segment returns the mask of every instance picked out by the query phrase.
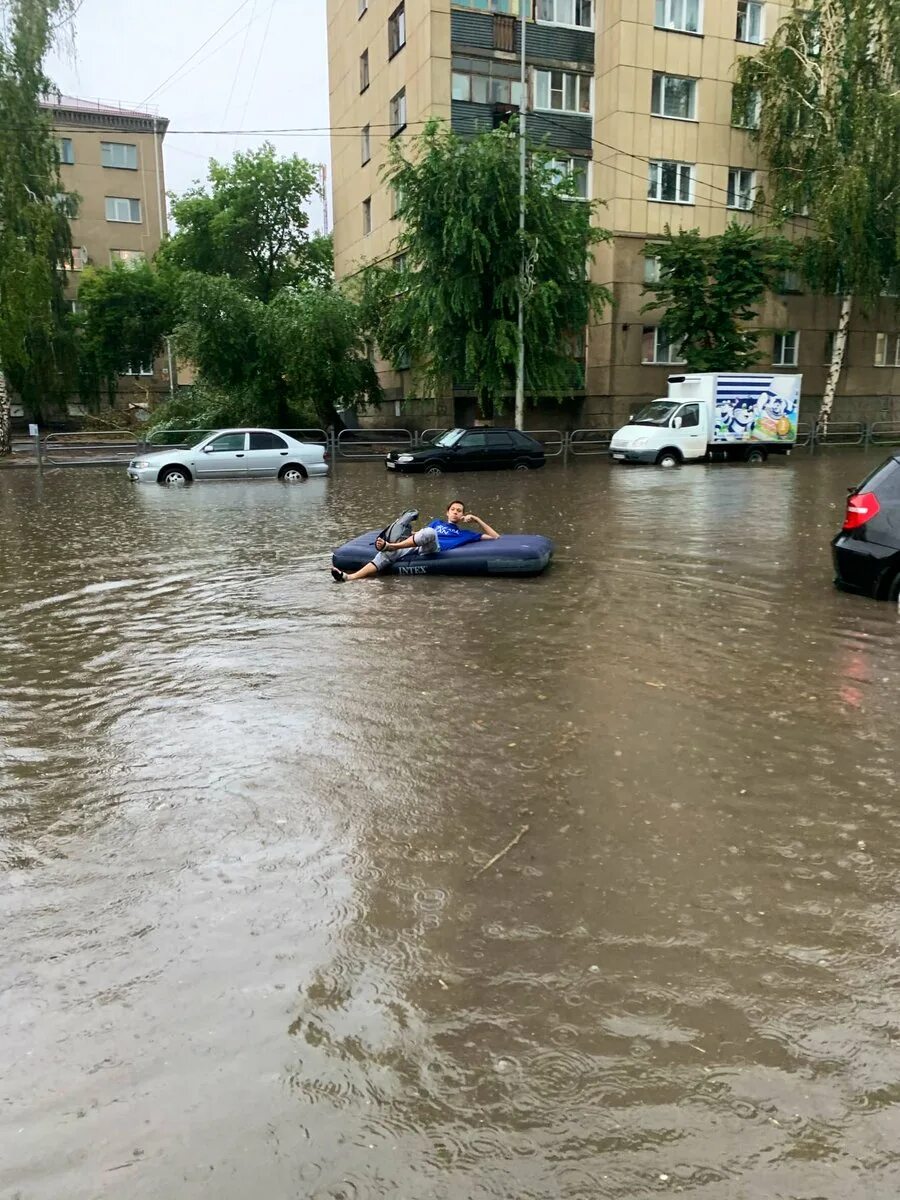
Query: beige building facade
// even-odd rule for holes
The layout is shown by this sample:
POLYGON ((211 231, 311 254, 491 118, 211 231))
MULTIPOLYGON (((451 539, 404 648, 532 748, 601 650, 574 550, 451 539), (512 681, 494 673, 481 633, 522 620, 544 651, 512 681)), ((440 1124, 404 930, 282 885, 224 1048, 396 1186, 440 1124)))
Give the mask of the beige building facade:
MULTIPOLYGON (((153 113, 55 95, 45 102, 52 113, 60 160, 60 175, 65 192, 77 195, 77 214, 71 220, 73 254, 66 281, 72 305, 77 306, 81 272, 86 266, 107 267, 118 261, 130 263, 152 259, 166 233, 165 185, 162 144, 169 121, 153 113)), ((124 403, 144 407, 167 397, 175 381, 170 382, 168 357, 164 356, 151 363, 133 365, 132 373, 120 379, 120 396, 124 403)))
MULTIPOLYGON (((753 115, 735 116, 731 98, 737 60, 756 51, 792 6, 772 0, 524 0, 528 22, 526 48, 530 136, 546 142, 591 198, 603 202, 596 219, 615 236, 595 253, 594 278, 612 291, 614 304, 586 334, 585 392, 563 407, 568 422, 618 424, 646 400, 665 393, 667 375, 677 368, 677 347, 668 345, 657 314, 641 312, 650 297, 643 289, 654 268, 641 251, 668 227, 720 234, 732 219, 753 223, 767 218, 752 211, 766 180, 747 126, 753 115)), ((367 262, 388 259, 402 250, 402 238, 381 173, 392 138, 410 139, 430 115, 445 118, 464 136, 491 128, 517 107, 521 21, 515 0, 328 0, 336 273, 342 279, 367 262)), ((781 291, 768 297, 760 313, 759 368, 802 372, 806 414, 814 416, 824 387, 831 342, 838 323, 839 298, 809 294, 802 279, 786 276, 781 291)), ((878 310, 853 319, 835 418, 872 420, 900 417, 900 325, 894 300, 886 298, 878 310)), ((382 377, 394 419, 402 414, 412 423, 468 419, 472 412, 468 399, 402 406, 412 395, 411 374, 382 364, 382 377)), ((810 222, 796 215, 786 228, 801 237, 810 222)))

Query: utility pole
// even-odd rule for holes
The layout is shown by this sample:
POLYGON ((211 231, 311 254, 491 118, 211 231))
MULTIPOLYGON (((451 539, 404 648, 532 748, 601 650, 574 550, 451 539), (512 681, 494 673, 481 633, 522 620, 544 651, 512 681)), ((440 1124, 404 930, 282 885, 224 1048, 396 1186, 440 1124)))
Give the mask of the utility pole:
POLYGON ((525 366, 524 310, 526 278, 525 221, 526 178, 526 119, 528 103, 526 63, 527 12, 532 0, 520 0, 520 20, 521 30, 520 45, 521 53, 520 74, 521 100, 519 114, 519 146, 520 186, 519 207, 520 269, 518 307, 518 354, 515 405, 515 427, 520 430, 524 428, 525 388, 524 384, 525 366))

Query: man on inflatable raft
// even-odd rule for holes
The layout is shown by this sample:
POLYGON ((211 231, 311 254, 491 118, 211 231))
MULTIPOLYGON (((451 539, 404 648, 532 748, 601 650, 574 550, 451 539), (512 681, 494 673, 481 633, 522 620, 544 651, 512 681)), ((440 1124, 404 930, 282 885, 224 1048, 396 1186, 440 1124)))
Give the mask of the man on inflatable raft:
POLYGON ((332 565, 331 572, 334 582, 347 582, 371 578, 401 558, 413 557, 420 554, 433 554, 455 548, 480 539, 495 540, 501 536, 478 516, 466 512, 462 501, 455 500, 447 507, 445 520, 436 519, 424 528, 397 541, 389 540, 398 533, 397 526, 404 524, 409 528, 409 519, 413 514, 408 514, 383 531, 375 541, 377 553, 373 559, 359 570, 349 574, 332 565), (461 524, 480 526, 480 531, 460 528, 461 524))

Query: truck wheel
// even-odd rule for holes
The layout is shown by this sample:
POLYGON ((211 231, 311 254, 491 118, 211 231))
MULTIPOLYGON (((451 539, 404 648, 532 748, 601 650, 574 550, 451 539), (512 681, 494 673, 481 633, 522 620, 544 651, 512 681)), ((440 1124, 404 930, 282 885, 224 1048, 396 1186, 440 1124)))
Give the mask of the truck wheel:
POLYGON ((674 449, 664 449, 657 455, 656 464, 661 467, 670 468, 679 466, 682 460, 679 452, 674 449))
POLYGON ((766 450, 761 447, 753 447, 746 451, 744 457, 745 462, 751 464, 760 464, 766 462, 768 456, 766 450))

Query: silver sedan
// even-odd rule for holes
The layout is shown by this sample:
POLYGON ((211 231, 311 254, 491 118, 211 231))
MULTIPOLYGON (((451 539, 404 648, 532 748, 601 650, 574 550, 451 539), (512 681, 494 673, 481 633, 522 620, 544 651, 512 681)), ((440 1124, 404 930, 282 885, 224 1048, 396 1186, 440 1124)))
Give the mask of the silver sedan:
POLYGON ((130 479, 141 482, 156 482, 171 486, 188 484, 194 481, 228 478, 275 478, 289 482, 299 482, 310 477, 327 475, 329 469, 327 451, 324 445, 299 441, 280 431, 264 429, 235 428, 204 435, 191 447, 174 447, 136 457, 128 464, 127 473, 130 479))

